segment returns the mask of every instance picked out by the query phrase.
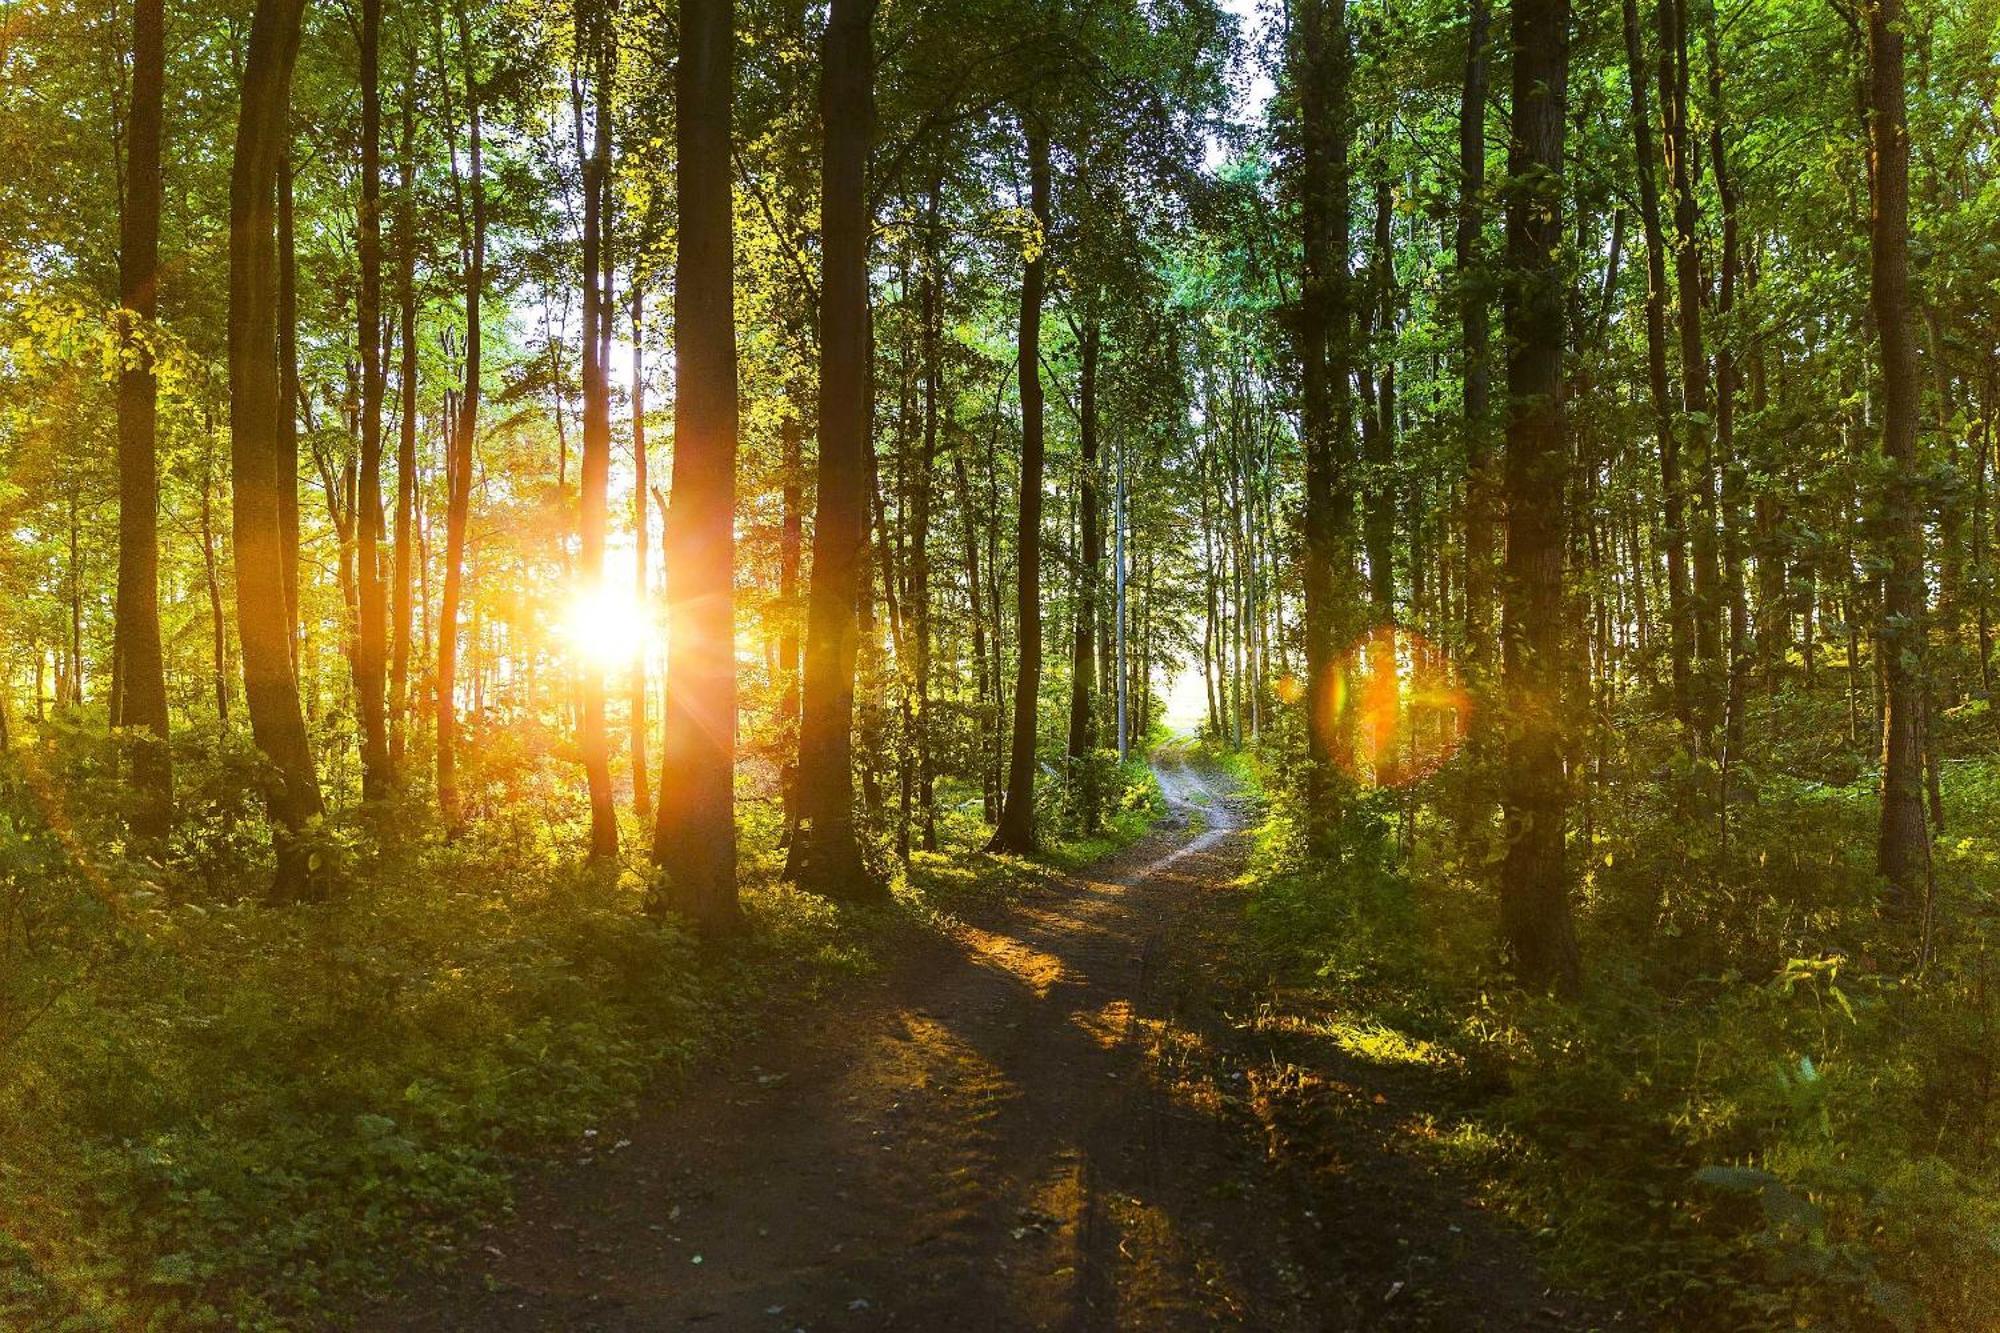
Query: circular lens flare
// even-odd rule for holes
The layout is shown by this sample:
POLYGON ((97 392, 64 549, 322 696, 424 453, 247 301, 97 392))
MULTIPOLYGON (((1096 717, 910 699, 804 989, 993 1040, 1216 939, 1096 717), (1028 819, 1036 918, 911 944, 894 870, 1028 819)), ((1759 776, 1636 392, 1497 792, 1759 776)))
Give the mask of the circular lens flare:
POLYGON ((1384 626, 1363 636, 1339 655, 1327 686, 1331 702, 1324 715, 1335 734, 1325 738, 1328 750, 1354 778, 1381 786, 1403 786, 1432 775, 1455 754, 1465 729, 1471 698, 1457 683, 1457 673, 1446 652, 1411 630, 1384 626))

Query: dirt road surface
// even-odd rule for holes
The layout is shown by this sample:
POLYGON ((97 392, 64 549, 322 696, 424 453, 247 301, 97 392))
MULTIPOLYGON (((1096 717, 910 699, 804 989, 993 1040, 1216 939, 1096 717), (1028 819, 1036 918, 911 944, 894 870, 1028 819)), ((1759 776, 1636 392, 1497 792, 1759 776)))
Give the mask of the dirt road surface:
POLYGON ((1172 815, 1128 852, 955 929, 949 943, 754 1044, 633 1125, 606 1128, 579 1163, 526 1183, 513 1219, 478 1239, 458 1271, 410 1283, 360 1321, 375 1330, 766 1330, 1431 1329, 1589 1329, 1619 1322, 1546 1288, 1520 1236, 1466 1200, 1467 1182, 1446 1179, 1398 1147, 1397 1127, 1424 1110, 1422 1084, 1336 1055, 1282 1053, 1248 1015, 1256 996, 1232 989, 1215 955, 1233 940, 1249 816, 1221 779, 1165 752, 1156 766, 1172 815))

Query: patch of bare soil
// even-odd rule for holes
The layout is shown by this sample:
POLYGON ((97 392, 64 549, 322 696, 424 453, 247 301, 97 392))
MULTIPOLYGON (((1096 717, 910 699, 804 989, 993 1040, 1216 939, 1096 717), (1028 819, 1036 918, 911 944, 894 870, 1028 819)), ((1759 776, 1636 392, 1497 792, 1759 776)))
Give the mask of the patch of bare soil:
POLYGON ((1174 816, 1124 855, 1026 896, 891 975, 762 1040, 637 1123, 597 1140, 574 1166, 527 1183, 512 1220, 481 1238, 455 1273, 411 1284, 360 1319, 374 1330, 924 1329, 1590 1329, 1617 1321, 1545 1287, 1522 1239, 1405 1147, 1404 1127, 1423 1111, 1424 1085, 1308 1041, 1291 1043, 1209 964, 1233 937, 1246 816, 1215 777, 1167 756, 1158 770, 1174 816))

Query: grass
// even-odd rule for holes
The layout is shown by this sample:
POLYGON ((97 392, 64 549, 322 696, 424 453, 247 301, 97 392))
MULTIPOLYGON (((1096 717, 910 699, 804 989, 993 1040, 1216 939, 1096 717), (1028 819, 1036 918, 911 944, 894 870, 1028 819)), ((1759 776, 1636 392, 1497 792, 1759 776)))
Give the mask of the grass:
MULTIPOLYGON (((1337 868, 1303 855, 1291 791, 1273 779, 1254 863, 1244 945, 1287 989, 1290 1017, 1355 1057, 1458 1071, 1457 1108, 1411 1128, 1412 1148, 1447 1169, 1473 1174, 1487 1200, 1535 1232, 1559 1281, 1605 1292, 1668 1329, 1776 1326, 1962 1330, 2000 1326, 2000 1163, 1991 1148, 2000 1122, 2000 998, 1993 957, 2000 919, 1990 872, 2000 861, 2000 770, 1991 715, 1978 703, 1948 714, 1941 735, 1948 835, 1938 841, 1938 956, 1915 969, 1911 927, 1881 915, 1871 866, 1876 794, 1866 756, 1845 751, 1839 700, 1788 694, 1750 720, 1760 762, 1738 773, 1725 843, 1718 811, 1700 795, 1716 776, 1677 760, 1678 742, 1654 721, 1629 718, 1606 741, 1606 780, 1581 788, 1571 852, 1587 972, 1583 995, 1567 1005, 1514 990, 1497 963, 1489 871, 1431 811, 1452 807, 1448 773, 1423 790, 1408 852, 1396 849, 1405 796, 1363 793, 1343 827, 1337 868)), ((1249 765, 1252 778, 1284 767, 1269 756, 1249 765)))
MULTIPOLYGON (((499 812, 463 841, 445 843, 415 811, 340 834, 344 888, 327 906, 273 911, 257 902, 254 811, 208 808, 170 870, 120 855, 108 830, 87 842, 41 816, 54 792, 78 812, 89 804, 33 775, 35 761, 0 766, 0 1327, 67 1329, 286 1327, 336 1316, 358 1292, 380 1288, 412 1261, 445 1263, 470 1229, 504 1210, 521 1164, 562 1150, 754 1032, 763 1014, 850 986, 955 913, 1004 900, 1048 866, 981 854, 976 820, 948 817, 939 853, 917 853, 888 908, 838 907, 779 884, 776 815, 768 802, 743 803, 743 896, 752 931, 728 950, 700 950, 675 926, 645 917, 639 864, 600 874, 576 866, 577 812, 561 772, 516 756, 493 756, 467 787, 499 812)), ((1047 865, 1082 865, 1143 833, 1158 802, 1142 767, 1120 775, 1121 805, 1102 836, 1073 842, 1049 828, 1047 865)), ((200 811, 206 779, 198 759, 184 766, 190 805, 200 811)), ((224 804, 232 785, 219 759, 213 787, 224 804)))

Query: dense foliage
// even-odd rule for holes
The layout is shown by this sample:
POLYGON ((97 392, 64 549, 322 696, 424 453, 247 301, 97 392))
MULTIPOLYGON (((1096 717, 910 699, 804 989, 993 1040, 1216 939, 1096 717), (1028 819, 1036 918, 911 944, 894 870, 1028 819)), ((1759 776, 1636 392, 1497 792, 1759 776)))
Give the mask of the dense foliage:
POLYGON ((0 12, 0 616, 0 1323, 273 1320, 381 1274, 391 1241, 446 1243, 503 1196, 513 1154, 564 1142, 782 997, 869 965, 954 894, 1033 872, 1000 852, 1074 856, 1136 836, 1152 809, 1139 757, 1170 724, 1254 761, 1271 801, 1251 911, 1260 960, 1350 1021, 1401 1034, 1467 1075, 1466 1118, 1417 1135, 1541 1226, 1572 1273, 1688 1328, 1780 1321, 1964 1329, 1996 1323, 1990 932, 2000 773, 1993 768, 1994 419, 2000 376, 1992 141, 2000 13, 1989 0, 1513 1, 924 0, 321 6, 298 0, 19 0, 0 12))

